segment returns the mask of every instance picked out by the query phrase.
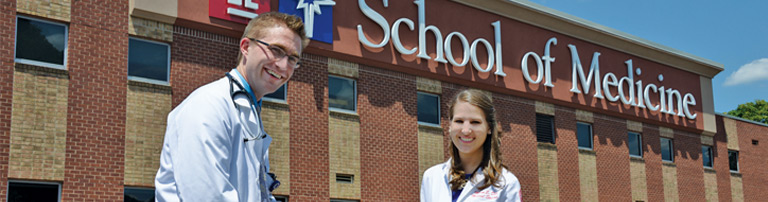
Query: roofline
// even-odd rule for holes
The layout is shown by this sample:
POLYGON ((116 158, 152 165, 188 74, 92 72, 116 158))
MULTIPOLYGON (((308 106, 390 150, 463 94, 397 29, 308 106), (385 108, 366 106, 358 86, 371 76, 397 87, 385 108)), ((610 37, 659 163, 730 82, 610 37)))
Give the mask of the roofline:
POLYGON ((734 116, 723 113, 716 113, 717 116, 720 116, 732 119, 746 122, 754 124, 759 125, 766 127, 768 127, 768 124, 755 121, 746 119, 739 117, 734 116))
POLYGON ((725 69, 722 64, 650 41, 562 12, 525 0, 452 0, 466 5, 530 24, 596 44, 611 48, 674 67, 711 78, 725 69))

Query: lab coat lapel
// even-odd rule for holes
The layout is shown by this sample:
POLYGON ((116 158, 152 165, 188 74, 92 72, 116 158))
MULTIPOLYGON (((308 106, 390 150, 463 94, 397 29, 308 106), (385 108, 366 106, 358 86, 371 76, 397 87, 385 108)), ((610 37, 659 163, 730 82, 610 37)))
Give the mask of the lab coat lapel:
POLYGON ((476 186, 475 182, 479 183, 483 181, 484 179, 484 174, 483 176, 482 171, 479 167, 474 173, 474 175, 468 180, 459 196, 457 201, 466 201, 470 195, 476 192, 476 186), (476 180, 471 180, 474 179, 476 180))

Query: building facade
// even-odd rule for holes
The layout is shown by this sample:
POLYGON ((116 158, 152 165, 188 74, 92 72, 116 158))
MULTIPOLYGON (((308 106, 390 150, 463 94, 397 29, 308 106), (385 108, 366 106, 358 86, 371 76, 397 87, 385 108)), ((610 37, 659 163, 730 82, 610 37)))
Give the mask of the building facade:
POLYGON ((526 1, 420 0, 411 1, 183 0, 73 1, 69 0, 1 0, 0 5, 0 163, 0 198, 11 201, 31 199, 70 201, 151 201, 168 113, 198 87, 220 78, 236 64, 238 42, 248 18, 263 12, 279 11, 303 17, 313 40, 303 54, 302 64, 288 84, 262 102, 265 128, 274 139, 270 151, 271 169, 283 184, 273 193, 284 201, 418 201, 421 175, 427 168, 447 160, 447 102, 461 89, 474 88, 492 93, 502 131, 503 163, 521 180, 523 201, 759 201, 768 197, 768 125, 714 113, 712 78, 723 69, 720 64, 659 45, 526 1))

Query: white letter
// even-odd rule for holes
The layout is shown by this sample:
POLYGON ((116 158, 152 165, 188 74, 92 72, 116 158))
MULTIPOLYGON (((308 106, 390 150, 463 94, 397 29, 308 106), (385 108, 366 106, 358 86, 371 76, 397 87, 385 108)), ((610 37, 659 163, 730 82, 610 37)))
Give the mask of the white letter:
POLYGON ((634 102, 634 87, 633 72, 632 59, 625 61, 625 63, 627 67, 628 76, 624 77, 623 77, 619 80, 618 91, 619 95, 623 104, 629 104, 632 106, 637 106, 634 102), (628 84, 629 93, 627 94, 624 93, 624 87, 623 83, 625 80, 628 84), (629 99, 626 98, 626 95, 629 95, 629 99))
POLYGON ((670 114, 674 115, 675 114, 673 108, 674 110, 673 102, 675 101, 673 98, 673 94, 677 99, 676 98, 677 104, 677 111, 678 111, 677 115, 682 117, 683 116, 682 105, 682 100, 680 92, 678 90, 671 88, 670 88, 666 90, 668 96, 667 100, 668 102, 667 113, 670 114))
POLYGON ((491 23, 494 28, 495 43, 496 55, 496 70, 494 74, 501 76, 505 76, 507 75, 503 72, 502 53, 501 36, 500 25, 500 21, 496 21, 492 23, 491 23))
POLYGON ((551 63, 555 61, 555 58, 550 56, 550 46, 553 45, 557 45, 557 40, 555 37, 551 37, 546 43, 545 47, 544 56, 543 55, 542 59, 544 62, 544 66, 545 72, 544 74, 546 78, 545 81, 544 85, 550 87, 555 87, 552 83, 551 74, 551 63))
POLYGON ((474 41, 473 42, 470 49, 472 62, 473 65, 478 71, 483 72, 488 72, 490 71, 494 64, 494 57, 492 48, 489 42, 483 38, 479 38, 474 41), (478 61, 477 56, 476 50, 478 42, 481 42, 486 47, 488 58, 488 66, 484 68, 482 68, 478 61))
POLYGON ((384 32, 384 37, 379 44, 375 44, 371 42, 366 38, 362 29, 362 25, 358 24, 357 26, 358 36, 359 41, 368 47, 377 48, 383 47, 389 40, 390 35, 389 30, 390 30, 389 25, 384 17, 372 9, 366 4, 364 0, 358 0, 359 7, 364 14, 380 26, 384 32))
POLYGON ((405 22, 406 25, 408 25, 409 29, 413 31, 414 29, 414 22, 409 19, 405 18, 401 18, 396 21, 393 24, 391 33, 392 37, 392 41, 396 49, 402 54, 408 55, 411 54, 415 53, 416 49, 416 47, 413 48, 409 50, 405 48, 402 44, 400 40, 399 33, 399 27, 400 23, 405 22))
POLYGON ((444 45, 446 49, 445 53, 447 58, 449 62, 450 63, 455 66, 465 66, 469 61, 469 45, 467 40, 465 36, 462 34, 458 32, 451 32, 446 38, 444 45), (462 45, 463 52, 462 61, 460 64, 456 62, 454 56, 453 57, 451 46, 452 48, 452 43, 451 41, 453 36, 458 36, 459 39, 462 45))
POLYGON ((590 82, 592 79, 594 73, 595 79, 595 91, 594 97, 602 99, 604 98, 600 90, 600 78, 598 58, 599 58, 600 54, 599 52, 595 52, 593 56, 588 76, 585 78, 584 72, 577 51, 576 46, 569 44, 568 46, 571 52, 572 60, 572 87, 570 91, 576 93, 581 93, 577 86, 577 72, 585 93, 589 93, 589 89, 591 85, 590 82))
POLYGON ((610 86, 614 86, 615 87, 619 85, 621 83, 617 82, 617 77, 612 73, 606 73, 603 79, 603 87, 604 93, 607 99, 612 102, 619 100, 619 96, 614 96, 612 95, 610 90, 610 86))
POLYGON ((658 110, 659 109, 659 105, 652 105, 651 100, 649 97, 649 88, 653 90, 654 92, 658 92, 657 87, 655 84, 648 84, 645 88, 643 93, 644 93, 645 104, 646 104, 649 110, 654 111, 658 110))
POLYGON ((413 3, 417 5, 418 11, 419 33, 419 52, 418 57, 426 59, 431 59, 426 52, 426 32, 431 30, 435 34, 436 42, 436 55, 435 61, 444 63, 448 62, 443 58, 443 40, 442 35, 439 29, 433 25, 427 26, 425 24, 425 0, 417 0, 413 3))
POLYGON ((528 82, 536 84, 540 83, 543 78, 542 73, 543 73, 543 69, 542 62, 538 55, 534 52, 529 52, 524 55, 522 60, 521 65, 522 72, 524 77, 528 82), (534 59, 537 65, 537 79, 533 80, 530 76, 528 69, 528 60, 529 56, 533 56, 534 59))
POLYGON ((689 93, 685 94, 683 101, 684 100, 683 108, 685 115, 688 119, 695 119, 697 116, 697 114, 691 114, 691 113, 688 107, 690 106, 688 105, 696 105, 696 101, 694 97, 691 93, 689 93))

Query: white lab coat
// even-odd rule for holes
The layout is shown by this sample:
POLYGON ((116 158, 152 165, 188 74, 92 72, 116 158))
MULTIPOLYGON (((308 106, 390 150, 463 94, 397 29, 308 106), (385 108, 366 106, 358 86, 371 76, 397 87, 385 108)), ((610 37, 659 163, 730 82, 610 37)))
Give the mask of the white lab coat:
MULTIPOLYGON (((502 174, 498 181, 500 188, 490 186, 482 190, 477 189, 478 184, 484 180, 484 175, 479 168, 472 178, 475 180, 469 180, 465 184, 461 193, 457 201, 473 202, 476 201, 496 201, 517 202, 521 202, 520 185, 518 180, 508 169, 503 169, 502 174)), ((452 199, 452 193, 449 182, 451 178, 449 174, 451 165, 450 158, 447 162, 436 165, 425 171, 422 182, 420 197, 422 202, 450 202, 452 199)))
MULTIPOLYGON (((270 192, 262 193, 259 182, 267 181, 264 186, 268 187, 273 181, 264 172, 269 170, 268 149, 272 139, 267 135, 264 139, 244 141, 245 137, 253 137, 244 131, 243 124, 248 124, 257 137, 265 134, 257 113, 247 107, 235 107, 230 92, 230 80, 225 77, 196 89, 168 115, 168 122, 160 159, 160 166, 155 179, 156 201, 275 201, 270 192), (240 115, 248 123, 241 123, 240 115)), ((235 80, 240 80, 240 76, 234 75, 234 69, 230 72, 235 80)), ((239 90, 238 85, 231 84, 235 91, 239 90)))

